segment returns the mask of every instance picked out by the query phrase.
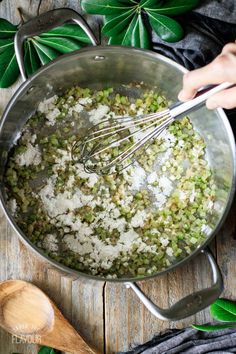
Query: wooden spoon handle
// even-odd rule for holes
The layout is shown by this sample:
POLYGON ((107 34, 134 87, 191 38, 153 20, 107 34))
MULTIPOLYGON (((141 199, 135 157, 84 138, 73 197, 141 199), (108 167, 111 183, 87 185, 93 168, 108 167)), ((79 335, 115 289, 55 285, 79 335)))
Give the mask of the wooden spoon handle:
POLYGON ((94 350, 90 347, 88 345, 85 341, 82 340, 82 338, 78 338, 77 343, 74 339, 73 343, 68 344, 68 343, 62 344, 64 343, 56 343, 48 337, 46 338, 41 337, 41 338, 38 344, 43 345, 54 348, 59 350, 64 351, 75 354, 99 354, 98 352, 94 350))
POLYGON ((98 352, 91 348, 78 333, 70 324, 64 317, 62 314, 52 301, 50 300, 54 310, 55 318, 54 326, 52 331, 41 337, 41 344, 49 346, 60 350, 78 354, 98 354, 98 352))

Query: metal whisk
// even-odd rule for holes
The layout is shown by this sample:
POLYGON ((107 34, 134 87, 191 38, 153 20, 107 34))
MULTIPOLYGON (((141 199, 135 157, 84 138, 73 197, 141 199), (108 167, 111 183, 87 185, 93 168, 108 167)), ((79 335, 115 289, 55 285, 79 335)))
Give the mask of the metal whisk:
POLYGON ((216 86, 206 87, 199 91, 195 97, 191 100, 183 103, 178 103, 162 111, 150 114, 133 117, 128 116, 108 119, 104 120, 90 128, 86 137, 76 143, 72 152, 73 157, 78 160, 78 150, 79 152, 79 159, 84 165, 86 172, 95 172, 99 174, 107 174, 124 169, 136 160, 145 152, 142 148, 147 148, 151 143, 152 139, 160 136, 169 125, 175 120, 186 115, 190 112, 201 107, 206 101, 210 97, 214 94, 235 85, 231 83, 226 82, 216 86))

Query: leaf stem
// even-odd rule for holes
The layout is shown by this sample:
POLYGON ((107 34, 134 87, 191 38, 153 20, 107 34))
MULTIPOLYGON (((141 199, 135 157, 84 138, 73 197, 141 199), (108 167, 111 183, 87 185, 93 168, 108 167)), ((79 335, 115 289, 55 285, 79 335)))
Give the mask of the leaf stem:
POLYGON ((17 10, 19 14, 21 20, 20 25, 23 25, 26 21, 26 20, 23 13, 22 9, 19 7, 18 6, 17 10))
POLYGON ((40 9, 42 2, 42 0, 39 0, 39 3, 37 9, 37 15, 38 17, 40 13, 40 9))

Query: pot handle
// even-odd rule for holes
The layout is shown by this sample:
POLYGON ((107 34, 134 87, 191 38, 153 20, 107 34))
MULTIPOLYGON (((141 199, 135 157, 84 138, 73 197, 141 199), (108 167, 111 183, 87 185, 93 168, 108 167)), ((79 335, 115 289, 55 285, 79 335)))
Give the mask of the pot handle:
POLYGON ((23 46, 24 40, 29 37, 34 36, 58 26, 60 26, 69 21, 72 21, 79 25, 85 32, 88 36, 94 46, 98 45, 98 42, 91 29, 82 16, 73 10, 68 8, 62 8, 49 11, 38 16, 30 20, 20 27, 18 31, 15 36, 14 43, 16 57, 20 71, 23 81, 26 81, 27 79, 24 66, 23 51, 23 46))
POLYGON ((167 309, 162 309, 153 303, 141 290, 136 283, 126 282, 125 284, 127 288, 132 288, 136 294, 142 302, 151 313, 158 318, 162 320, 175 321, 180 320, 187 317, 192 315, 206 308, 218 298, 223 290, 223 282, 221 273, 217 264, 212 254, 209 250, 201 250, 206 256, 210 264, 212 272, 213 280, 213 285, 209 288, 204 289, 196 292, 185 297, 167 309))

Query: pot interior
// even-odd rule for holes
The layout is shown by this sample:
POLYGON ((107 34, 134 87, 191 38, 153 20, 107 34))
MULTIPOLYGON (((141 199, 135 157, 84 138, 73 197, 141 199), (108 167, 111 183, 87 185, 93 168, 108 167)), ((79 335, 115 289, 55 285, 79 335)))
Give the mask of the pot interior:
MULTIPOLYGON (((148 88, 158 87, 170 102, 175 102, 182 85, 183 68, 169 60, 154 53, 123 47, 101 47, 81 50, 56 60, 40 70, 19 89, 9 104, 1 121, 0 140, 0 182, 3 207, 7 210, 4 183, 4 172, 9 150, 17 140, 24 125, 28 119, 35 111, 38 105, 44 98, 48 98, 56 94, 62 94, 66 89, 76 85, 89 88, 101 89, 109 86, 120 89, 122 85, 132 82, 144 82, 148 88)), ((222 110, 209 111, 205 107, 189 115, 194 126, 205 140, 207 147, 207 158, 213 172, 216 185, 217 194, 213 212, 208 222, 209 230, 206 244, 214 234, 216 230, 223 221, 233 196, 235 173, 235 148, 233 135, 227 119, 222 110)), ((137 94, 136 90, 129 88, 126 93, 124 87, 122 91, 133 98, 137 94)))

